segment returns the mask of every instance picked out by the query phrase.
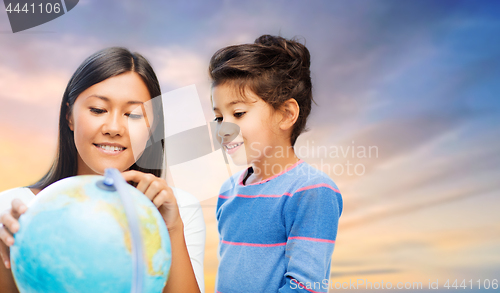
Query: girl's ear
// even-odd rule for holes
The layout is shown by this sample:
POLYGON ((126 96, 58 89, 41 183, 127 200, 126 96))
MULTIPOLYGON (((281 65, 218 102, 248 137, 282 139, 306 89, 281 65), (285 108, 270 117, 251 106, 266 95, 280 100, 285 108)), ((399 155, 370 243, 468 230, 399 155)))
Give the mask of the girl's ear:
POLYGON ((297 120, 299 115, 300 109, 300 108, 297 102, 294 98, 290 98, 282 104, 281 109, 282 115, 282 119, 280 123, 280 129, 283 130, 287 130, 291 129, 297 120))
POLYGON ((66 105, 68 108, 68 110, 66 114, 66 119, 68 123, 68 127, 69 127, 71 131, 74 131, 74 127, 73 116, 71 112, 72 112, 70 108, 69 103, 66 103, 66 105))

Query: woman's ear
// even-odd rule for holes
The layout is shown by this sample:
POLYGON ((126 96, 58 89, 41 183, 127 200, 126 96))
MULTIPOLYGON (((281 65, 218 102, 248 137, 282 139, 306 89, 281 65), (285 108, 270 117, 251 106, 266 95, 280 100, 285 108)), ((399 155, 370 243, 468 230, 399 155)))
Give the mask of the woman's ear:
POLYGON ((69 127, 71 131, 74 131, 74 125, 72 112, 70 108, 69 103, 66 103, 68 110, 66 114, 66 119, 68 123, 68 127, 69 127))
POLYGON ((294 98, 290 98, 282 104, 281 109, 282 115, 282 119, 280 123, 280 129, 283 130, 288 130, 293 127, 298 118, 300 110, 300 108, 297 102, 294 98))

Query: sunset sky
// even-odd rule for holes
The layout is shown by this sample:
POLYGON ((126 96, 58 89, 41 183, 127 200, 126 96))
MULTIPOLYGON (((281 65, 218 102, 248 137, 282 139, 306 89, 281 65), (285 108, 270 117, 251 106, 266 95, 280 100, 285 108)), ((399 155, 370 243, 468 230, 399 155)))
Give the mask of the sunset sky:
MULTIPOLYGON (((45 173, 55 154, 59 105, 68 80, 81 62, 95 51, 111 46, 123 46, 140 53, 150 60, 159 78, 164 93, 194 85, 199 98, 193 111, 172 111, 166 118, 166 125, 177 123, 187 130, 193 127, 177 121, 211 121, 210 87, 207 72, 209 59, 216 50, 228 45, 252 42, 263 33, 301 39, 311 51, 315 106, 309 119, 308 132, 300 136, 296 146, 299 157, 323 170, 336 182, 343 196, 344 207, 332 261, 332 282, 355 282, 359 279, 375 282, 422 282, 425 287, 439 279, 439 290, 448 291, 443 287, 445 280, 474 280, 473 289, 477 289, 477 280, 500 278, 500 37, 500 1, 421 0, 265 1, 141 1, 119 0, 110 1, 82 0, 73 10, 53 21, 13 35, 5 10, 0 13, 0 191, 32 183, 45 173)), ((213 292, 217 263, 218 234, 215 219, 215 204, 220 184, 229 176, 221 152, 214 152, 206 156, 169 168, 175 184, 200 198, 207 226, 205 269, 206 292, 213 292)))

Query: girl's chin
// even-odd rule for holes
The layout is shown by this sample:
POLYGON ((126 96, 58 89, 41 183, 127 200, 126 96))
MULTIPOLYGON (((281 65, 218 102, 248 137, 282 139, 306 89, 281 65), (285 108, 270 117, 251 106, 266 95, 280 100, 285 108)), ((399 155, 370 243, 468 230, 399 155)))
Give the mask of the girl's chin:
POLYGON ((233 164, 237 166, 245 166, 249 165, 247 159, 244 157, 234 156, 230 156, 230 158, 233 164))

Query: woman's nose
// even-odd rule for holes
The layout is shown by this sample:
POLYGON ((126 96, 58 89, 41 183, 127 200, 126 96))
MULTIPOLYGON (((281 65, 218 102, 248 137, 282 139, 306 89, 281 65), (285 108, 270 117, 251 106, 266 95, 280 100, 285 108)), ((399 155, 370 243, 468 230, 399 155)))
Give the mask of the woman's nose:
POLYGON ((107 118, 102 128, 103 135, 104 134, 108 134, 112 136, 113 137, 118 135, 123 136, 126 130, 126 126, 127 120, 122 116, 117 113, 110 113, 110 114, 107 118))
POLYGON ((239 134, 240 130, 239 126, 237 124, 229 122, 223 122, 219 124, 218 135, 221 138, 222 142, 229 142, 231 141, 239 134))

